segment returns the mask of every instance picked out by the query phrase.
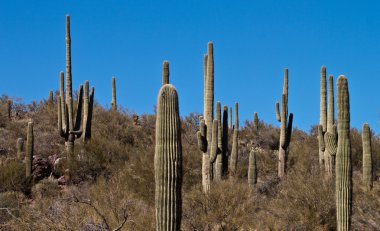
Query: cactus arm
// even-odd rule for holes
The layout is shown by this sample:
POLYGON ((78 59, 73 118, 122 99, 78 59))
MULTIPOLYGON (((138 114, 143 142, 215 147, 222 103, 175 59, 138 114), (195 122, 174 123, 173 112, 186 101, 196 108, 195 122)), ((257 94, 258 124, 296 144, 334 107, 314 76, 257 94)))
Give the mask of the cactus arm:
POLYGON ((367 191, 371 190, 373 185, 372 158, 371 134, 371 131, 369 126, 367 123, 363 124, 362 132, 362 136, 363 156, 363 182, 366 187, 367 191))
POLYGON ((77 103, 76 118, 75 123, 74 130, 79 130, 81 129, 83 108, 83 87, 84 86, 80 85, 78 90, 77 103))
POLYGON ((290 113, 289 116, 288 124, 286 134, 286 148, 288 148, 291 140, 292 131, 293 117, 293 113, 290 113))
POLYGON ((279 122, 281 122, 281 117, 280 113, 279 102, 277 101, 275 105, 276 111, 276 120, 279 122))
POLYGON ((319 149, 320 151, 324 152, 325 150, 324 134, 323 133, 323 127, 320 123, 320 125, 318 125, 318 133, 319 149))
POLYGON ((163 63, 162 70, 162 85, 169 84, 169 63, 166 59, 163 63))
POLYGON ((212 165, 215 161, 217 157, 218 151, 218 120, 213 120, 212 133, 212 138, 210 150, 210 162, 212 165))
POLYGON ((320 91, 320 125, 322 125, 322 129, 323 133, 326 132, 327 126, 327 105, 326 101, 327 97, 326 84, 326 67, 322 65, 321 70, 320 91))
POLYGON ((66 118, 65 101, 64 83, 64 74, 61 70, 60 75, 60 96, 58 101, 57 99, 58 104, 60 104, 61 108, 62 127, 62 131, 64 127, 65 129, 67 124, 66 118))

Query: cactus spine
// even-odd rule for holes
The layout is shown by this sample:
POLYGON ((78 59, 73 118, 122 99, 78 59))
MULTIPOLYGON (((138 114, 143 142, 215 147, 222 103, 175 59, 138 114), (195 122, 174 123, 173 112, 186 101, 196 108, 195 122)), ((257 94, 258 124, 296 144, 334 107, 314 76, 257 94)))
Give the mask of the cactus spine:
POLYGON ((22 138, 18 138, 16 144, 17 155, 17 159, 21 160, 23 155, 22 152, 23 154, 24 144, 24 140, 22 138))
POLYGON ((32 173, 32 167, 34 151, 34 141, 33 126, 33 122, 28 122, 27 135, 27 139, 26 154, 26 158, 25 162, 26 166, 26 177, 30 177, 32 173))
POLYGON ((230 172, 233 176, 235 174, 237 169, 238 153, 238 131, 239 127, 238 116, 238 103, 235 103, 235 113, 234 117, 233 136, 233 140, 231 153, 230 166, 230 172))
POLYGON ((162 86, 158 94, 156 126, 156 141, 154 161, 155 173, 155 199, 156 221, 156 231, 175 231, 180 230, 181 220, 181 196, 182 174, 182 155, 181 134, 181 130, 179 114, 178 99, 177 90, 171 85, 167 84, 162 86))
POLYGON ((320 166, 323 166, 324 162, 324 154, 325 150, 324 137, 327 127, 327 105, 326 98, 327 100, 326 81, 326 67, 322 65, 321 70, 320 91, 320 126, 318 127, 318 131, 319 151, 319 162, 320 166))
POLYGON ((284 74, 284 82, 282 98, 281 115, 280 114, 279 104, 280 103, 276 102, 276 117, 279 122, 281 122, 280 137, 279 153, 278 172, 278 176, 281 178, 286 174, 287 168, 286 164, 287 160, 289 144, 291 139, 292 125, 293 119, 293 115, 291 112, 288 119, 288 69, 285 69, 284 74))
POLYGON ((112 80, 112 94, 111 107, 112 111, 117 111, 117 107, 116 94, 116 79, 113 75, 112 80))
POLYGON ((163 63, 162 70, 162 85, 169 84, 169 63, 166 59, 163 63))
POLYGON ((248 184, 251 188, 252 187, 257 183, 257 175, 256 158, 256 150, 252 147, 249 155, 249 159, 248 174, 248 184))
POLYGON ((214 70, 213 49, 213 45, 210 41, 208 44, 207 55, 205 55, 204 62, 205 66, 204 75, 204 117, 200 118, 200 129, 197 133, 198 143, 199 149, 203 152, 202 161, 202 185, 204 193, 208 193, 210 190, 210 185, 212 180, 213 168, 213 164, 216 160, 216 156, 219 151, 216 147, 215 151, 212 147, 214 147, 214 142, 217 146, 218 123, 216 119, 214 123, 214 117, 213 113, 214 107, 214 70))
POLYGON ((334 125, 334 93, 333 76, 331 75, 329 76, 328 103, 327 126, 327 130, 324 136, 325 149, 324 156, 325 169, 328 178, 332 178, 334 168, 335 156, 337 149, 337 136, 336 125, 334 125))
POLYGON ((369 126, 366 122, 363 126, 362 131, 362 136, 363 156, 363 182, 366 187, 367 191, 370 191, 372 188, 373 180, 372 175, 373 177, 372 168, 372 154, 371 135, 371 131, 369 126))
POLYGON ((352 188, 352 176, 351 155, 350 132, 350 110, 349 99, 348 84, 347 79, 343 76, 338 77, 338 97, 337 101, 338 109, 338 144, 336 156, 336 199, 337 221, 337 231, 345 231, 350 230, 351 222, 351 210, 352 188))

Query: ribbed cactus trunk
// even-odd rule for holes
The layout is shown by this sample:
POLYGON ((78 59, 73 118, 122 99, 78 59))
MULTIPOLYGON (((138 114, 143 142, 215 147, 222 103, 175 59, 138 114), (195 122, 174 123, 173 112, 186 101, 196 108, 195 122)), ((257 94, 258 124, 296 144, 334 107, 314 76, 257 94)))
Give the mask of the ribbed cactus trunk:
POLYGON ((237 170, 238 154, 238 132, 239 128, 238 113, 238 103, 235 103, 235 112, 234 119, 233 136, 233 140, 231 153, 230 162, 230 173, 231 175, 235 175, 237 170))
POLYGON ((327 127, 327 101, 326 80, 326 67, 322 66, 321 70, 320 91, 320 124, 322 129, 318 130, 319 151, 319 163, 321 167, 324 165, 324 154, 325 150, 324 139, 324 135, 326 131, 327 127))
POLYGON ((257 180, 257 174, 256 157, 256 150, 253 148, 252 148, 249 155, 249 159, 248 174, 248 184, 250 187, 254 187, 255 184, 256 186, 257 180))
POLYGON ((17 159, 20 160, 21 160, 23 156, 24 146, 24 140, 22 138, 18 138, 16 143, 17 159))
POLYGON ((372 169, 373 171, 372 160, 372 154, 371 135, 371 131, 369 126, 366 122, 363 126, 362 131, 362 136, 363 156, 363 183, 368 191, 372 190, 373 182, 373 174, 372 169))
POLYGON ((228 108, 226 105, 223 107, 222 134, 222 159, 223 163, 222 164, 223 168, 222 175, 224 175, 225 176, 228 172, 228 160, 229 156, 228 151, 228 134, 229 130, 228 123, 228 108))
POLYGON ((112 111, 117 111, 117 107, 116 94, 116 79, 113 75, 112 80, 112 94, 111 107, 112 111))
POLYGON ((154 161, 155 175, 155 199, 156 221, 156 231, 175 231, 180 230, 181 222, 181 196, 182 174, 182 155, 181 132, 177 90, 171 85, 167 84, 162 86, 159 92, 157 106, 156 131, 156 141, 154 161))
POLYGON ((332 178, 334 170, 335 156, 337 149, 337 136, 336 125, 334 125, 334 91, 333 76, 331 75, 329 76, 328 99, 328 103, 327 126, 327 130, 324 135, 324 139, 325 147, 324 157, 325 169, 327 178, 332 178))
MULTIPOLYGON (((203 154, 202 161, 202 181, 203 191, 207 194, 210 190, 210 185, 212 180, 213 170, 213 164, 216 159, 216 153, 214 157, 211 149, 213 136, 214 130, 213 132, 214 104, 214 69, 213 48, 213 44, 209 41, 207 52, 204 59, 204 116, 201 120, 200 126, 200 130, 197 135, 198 137, 198 143, 199 147, 203 154)), ((218 129, 217 125, 214 129, 218 129)), ((217 139, 215 136, 214 139, 217 139)), ((219 150, 215 150, 216 152, 219 150)))
POLYGON ((169 84, 169 63, 166 59, 163 63, 162 70, 162 85, 169 84))
POLYGON ((32 174, 32 167, 34 151, 34 141, 33 126, 33 122, 28 122, 27 135, 26 155, 25 161, 26 167, 26 176, 27 178, 31 176, 32 174))
POLYGON ((292 129, 293 115, 294 114, 290 113, 288 118, 288 69, 285 69, 284 74, 284 82, 282 98, 281 115, 280 112, 279 104, 280 103, 276 102, 276 116, 277 120, 281 123, 280 132, 280 140, 278 162, 278 175, 281 179, 284 176, 287 170, 287 163, 288 151, 291 138, 292 129))
POLYGON ((336 200, 337 222, 337 231, 345 231, 350 230, 351 225, 352 181, 351 151, 350 136, 350 110, 349 99, 348 84, 347 79, 343 76, 338 77, 338 98, 337 102, 338 108, 338 144, 336 156, 336 200))
POLYGON ((219 101, 218 101, 216 105, 216 118, 218 126, 217 131, 218 136, 217 140, 218 142, 217 146, 218 150, 220 150, 217 155, 216 160, 214 166, 214 174, 213 179, 216 183, 217 182, 221 181, 222 177, 223 167, 223 157, 222 152, 223 147, 222 140, 222 132, 223 132, 222 128, 221 109, 221 105, 219 101))

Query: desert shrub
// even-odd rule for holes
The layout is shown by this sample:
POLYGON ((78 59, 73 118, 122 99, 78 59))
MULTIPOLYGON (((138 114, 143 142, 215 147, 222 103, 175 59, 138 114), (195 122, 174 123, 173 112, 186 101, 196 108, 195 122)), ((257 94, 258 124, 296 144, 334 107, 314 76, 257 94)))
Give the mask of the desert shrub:
POLYGON ((51 178, 45 178, 35 185, 33 186, 32 190, 32 194, 35 199, 47 198, 48 197, 57 197, 60 193, 60 188, 57 181, 51 178))
POLYGON ((29 192, 30 186, 30 179, 26 179, 25 174, 25 168, 24 164, 16 160, 10 160, 5 163, 3 163, 0 167, 0 192, 13 191, 17 191, 26 193, 29 192))

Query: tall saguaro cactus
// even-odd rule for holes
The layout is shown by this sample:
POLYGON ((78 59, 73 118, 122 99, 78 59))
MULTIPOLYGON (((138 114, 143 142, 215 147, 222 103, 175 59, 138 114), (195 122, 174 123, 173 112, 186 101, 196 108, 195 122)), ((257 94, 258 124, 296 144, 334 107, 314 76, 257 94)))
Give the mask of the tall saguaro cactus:
MULTIPOLYGON (((74 116, 73 103, 72 92, 71 57, 71 46, 70 23, 70 16, 66 16, 66 93, 64 90, 64 75, 62 71, 60 74, 60 94, 58 98, 58 128, 60 136, 65 139, 66 150, 68 155, 69 160, 73 158, 74 150, 74 141, 82 136, 83 132, 83 127, 85 127, 87 134, 91 127, 91 120, 93 100, 93 88, 92 91, 92 95, 91 96, 92 102, 89 101, 85 102, 83 95, 83 87, 81 84, 78 91, 77 107, 75 119, 74 116), (86 126, 82 125, 84 119, 86 122, 86 126), (85 103, 85 108, 83 114, 83 103, 85 103)), ((88 86, 88 82, 86 82, 86 90, 87 90, 85 98, 87 99, 88 86)))
POLYGON ((116 79, 113 75, 112 80, 112 93, 111 108, 113 111, 117 111, 117 107, 116 94, 116 79))
POLYGON ((337 231, 345 231, 350 230, 351 222, 352 187, 352 175, 351 154, 350 131, 350 110, 349 97, 348 84, 347 79, 343 76, 338 77, 338 97, 337 101, 338 109, 338 144, 336 156, 336 200, 337 222, 337 231))
POLYGON ((203 152, 202 161, 202 184, 204 193, 208 193, 210 190, 210 185, 212 180, 213 168, 213 164, 216 159, 216 155, 219 150, 217 149, 212 149, 214 143, 214 139, 217 146, 217 136, 213 138, 213 135, 218 134, 218 123, 216 119, 214 122, 214 71, 213 48, 213 44, 209 41, 207 52, 204 59, 204 117, 200 118, 200 129, 197 133, 198 143, 199 149, 203 152), (213 125, 215 122, 216 126, 213 125))
POLYGON ((32 174, 32 167, 34 151, 34 141, 33 126, 33 122, 28 122, 27 135, 26 155, 25 161, 26 167, 26 177, 30 177, 32 174))
POLYGON ((238 113, 238 103, 235 103, 235 111, 233 133, 233 140, 231 153, 230 162, 230 172, 232 175, 236 173, 237 168, 238 156, 238 132, 239 128, 238 113))
POLYGON ((177 91, 171 84, 166 84, 161 87, 158 96, 156 126, 156 141, 154 161, 155 175, 155 199, 156 221, 156 231, 175 231, 180 230, 181 222, 181 196, 182 174, 182 155, 181 132, 177 91))
POLYGON ((169 84, 169 63, 166 59, 163 63, 162 70, 162 85, 169 84))
POLYGON ((327 130, 324 134, 324 138, 325 148, 324 156, 325 170, 327 174, 328 178, 331 178, 333 174, 334 165, 335 159, 335 155, 337 151, 337 136, 336 125, 334 125, 334 92, 333 77, 331 74, 329 77, 328 101, 327 126, 327 130))
POLYGON ((228 160, 229 156, 228 151, 228 135, 229 131, 228 122, 228 108, 226 105, 223 107, 222 126, 222 151, 221 149, 222 155, 222 175, 226 175, 228 171, 228 160))
POLYGON ((363 156, 363 182, 366 187, 368 191, 372 189, 373 180, 372 165, 372 154, 371 135, 371 131, 369 126, 366 122, 365 124, 363 124, 362 132, 362 136, 363 156))
POLYGON ((327 101, 326 80, 326 67, 322 65, 321 70, 320 91, 320 128, 318 128, 318 132, 319 150, 319 162, 320 166, 323 166, 324 162, 324 154, 325 150, 324 139, 324 135, 326 131, 327 127, 327 101))
POLYGON ((285 175, 287 168, 287 163, 288 149, 291 138, 292 129, 293 115, 294 114, 290 113, 288 118, 288 69, 285 69, 284 74, 284 82, 282 98, 281 115, 280 112, 279 104, 280 103, 276 102, 276 116, 277 120, 281 123, 280 136, 279 154, 278 171, 278 175, 281 179, 285 175))

